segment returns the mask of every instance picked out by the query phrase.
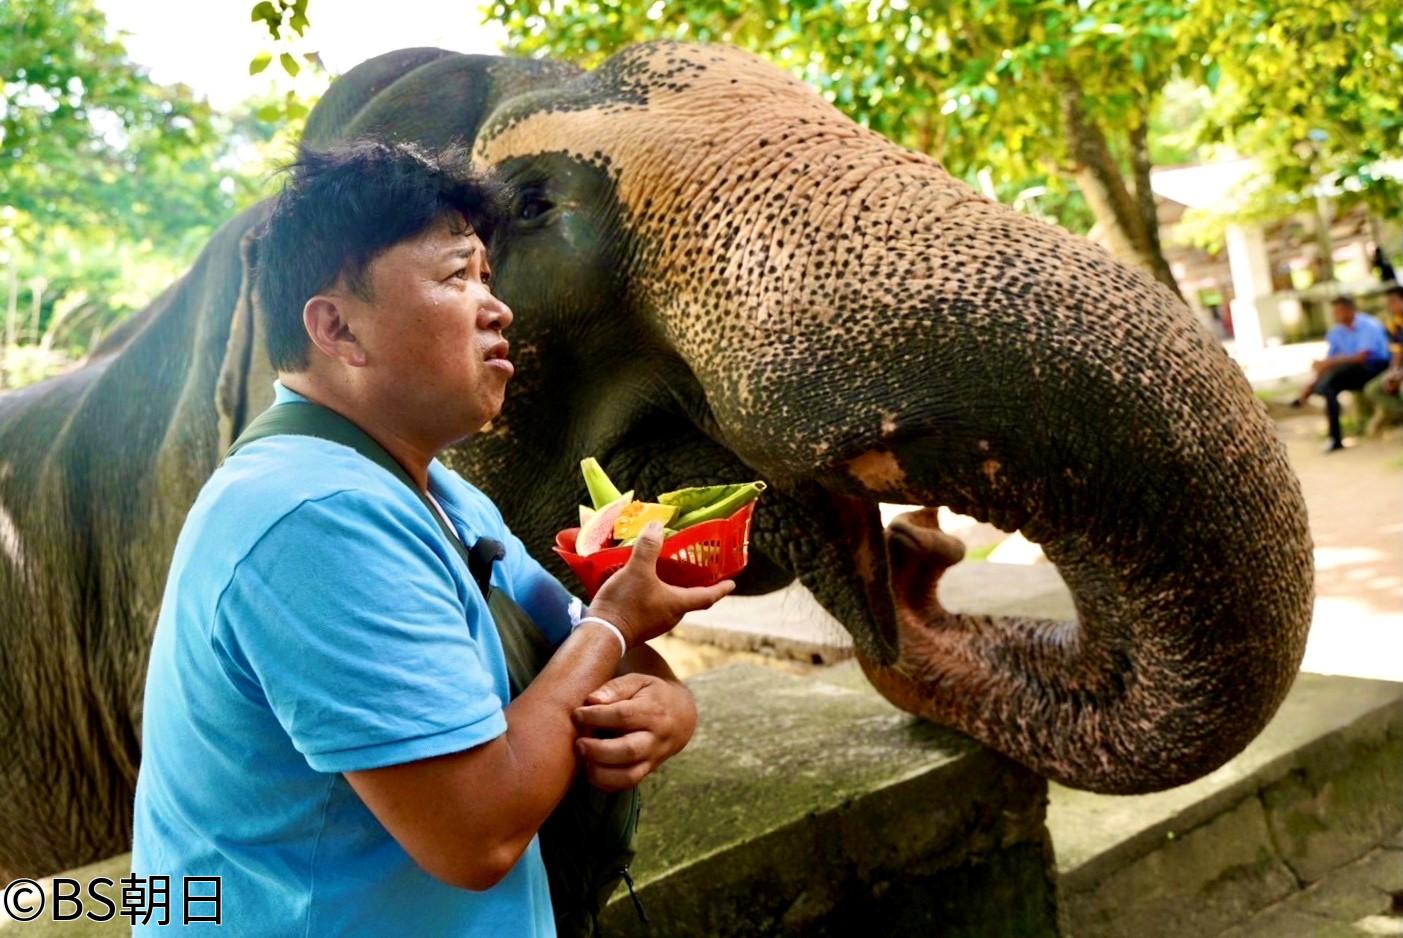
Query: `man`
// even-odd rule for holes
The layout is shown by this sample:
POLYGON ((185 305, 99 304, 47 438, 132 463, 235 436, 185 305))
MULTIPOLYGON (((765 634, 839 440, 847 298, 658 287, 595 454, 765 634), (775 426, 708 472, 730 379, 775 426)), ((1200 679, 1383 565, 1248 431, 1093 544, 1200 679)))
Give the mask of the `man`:
POLYGON ((1391 356, 1388 369, 1370 381, 1365 387, 1363 393, 1372 410, 1367 435, 1377 435, 1387 423, 1403 420, 1403 399, 1400 395, 1400 389, 1403 385, 1403 286, 1394 285, 1385 292, 1385 300, 1389 316, 1385 328, 1389 339, 1391 356))
POLYGON ((708 607, 733 586, 681 590, 661 583, 653 568, 662 534, 656 525, 643 533, 630 564, 604 584, 577 626, 569 593, 534 561, 485 496, 433 458, 498 414, 512 371, 505 334, 513 314, 490 290, 487 249, 498 203, 491 186, 465 172, 462 154, 427 155, 407 146, 365 143, 324 154, 303 154, 269 219, 260 244, 257 289, 270 356, 279 375, 275 407, 311 401, 347 418, 391 455, 420 493, 351 448, 310 436, 276 435, 244 446, 212 475, 187 517, 174 554, 153 644, 145 696, 144 749, 135 805, 134 875, 169 876, 175 893, 186 876, 219 876, 223 933, 241 935, 552 935, 555 927, 536 834, 571 782, 580 759, 593 783, 610 791, 630 787, 687 744, 696 722, 694 702, 646 641, 671 629, 685 612, 708 607), (507 546, 492 585, 508 592, 556 647, 544 669, 514 701, 510 695, 502 645, 482 593, 428 506, 432 505, 466 546, 491 536, 507 546))
POLYGON ((1381 323, 1374 317, 1357 310, 1354 300, 1348 296, 1342 295, 1332 300, 1332 313, 1336 323, 1327 333, 1327 358, 1313 363, 1314 377, 1293 402, 1293 406, 1302 406, 1312 393, 1320 394, 1326 402, 1330 440, 1325 449, 1326 454, 1344 449, 1338 395, 1344 391, 1360 391, 1373 378, 1386 368, 1389 357, 1387 336, 1381 323))

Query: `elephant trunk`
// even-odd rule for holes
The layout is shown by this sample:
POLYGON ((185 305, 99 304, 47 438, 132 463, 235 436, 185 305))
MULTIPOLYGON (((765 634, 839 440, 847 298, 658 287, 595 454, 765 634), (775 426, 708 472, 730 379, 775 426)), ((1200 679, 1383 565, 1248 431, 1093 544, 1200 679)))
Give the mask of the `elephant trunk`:
POLYGON ((864 169, 789 216, 783 238, 809 240, 809 253, 786 248, 784 262, 810 273, 799 292, 769 305, 750 334, 729 336, 717 369, 739 368, 738 344, 752 363, 737 382, 708 382, 719 419, 736 451, 777 480, 802 476, 828 486, 846 519, 857 494, 874 506, 846 535, 868 590, 862 617, 820 571, 795 571, 854 633, 864 670, 885 696, 908 711, 950 724, 1066 785, 1106 792, 1141 792, 1177 785, 1214 769, 1246 745, 1274 713, 1299 667, 1312 605, 1312 555, 1302 496, 1269 420, 1238 368, 1168 290, 1122 266, 1090 242, 982 199, 925 158, 875 142, 851 158, 864 169), (940 607, 935 588, 940 574, 961 552, 933 526, 934 511, 901 521, 883 542, 875 501, 944 505, 1029 536, 1055 562, 1076 598, 1077 624, 952 614, 940 607))

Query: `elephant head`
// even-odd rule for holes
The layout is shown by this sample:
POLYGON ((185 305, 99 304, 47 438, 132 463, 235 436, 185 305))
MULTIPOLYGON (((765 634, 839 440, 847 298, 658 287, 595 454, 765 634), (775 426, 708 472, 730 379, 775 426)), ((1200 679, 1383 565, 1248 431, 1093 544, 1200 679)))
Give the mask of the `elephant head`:
POLYGON ((514 308, 517 375, 500 419, 449 459, 490 493, 528 543, 543 553, 553 531, 568 524, 579 490, 578 459, 596 454, 614 476, 641 492, 760 476, 772 483, 753 542, 758 558, 745 586, 764 591, 796 577, 851 631, 868 678, 899 707, 959 728, 1060 782, 1107 792, 1135 792, 1176 785, 1209 771, 1243 748, 1275 711, 1299 666, 1312 603, 1311 548, 1301 493, 1263 409, 1228 356, 1170 293, 1085 240, 985 199, 931 161, 854 124, 807 87, 757 58, 730 48, 653 43, 622 51, 593 73, 517 60, 448 56, 408 69, 363 102, 343 132, 438 143, 469 140, 475 162, 500 174, 516 191, 513 215, 491 244, 497 292, 514 308), (939 606, 935 585, 961 546, 935 528, 933 510, 900 519, 884 537, 879 501, 950 507, 1039 541, 1075 594, 1078 623, 952 615, 939 606))

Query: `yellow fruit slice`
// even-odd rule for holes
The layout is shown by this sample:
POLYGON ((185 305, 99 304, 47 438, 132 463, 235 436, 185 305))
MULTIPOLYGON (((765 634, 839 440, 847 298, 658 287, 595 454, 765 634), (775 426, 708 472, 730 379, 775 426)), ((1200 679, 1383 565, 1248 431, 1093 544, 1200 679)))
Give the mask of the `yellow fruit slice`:
POLYGON ((678 511, 677 507, 662 504, 635 501, 628 505, 614 521, 613 535, 616 540, 622 540, 628 538, 636 538, 647 524, 656 520, 665 526, 678 511))

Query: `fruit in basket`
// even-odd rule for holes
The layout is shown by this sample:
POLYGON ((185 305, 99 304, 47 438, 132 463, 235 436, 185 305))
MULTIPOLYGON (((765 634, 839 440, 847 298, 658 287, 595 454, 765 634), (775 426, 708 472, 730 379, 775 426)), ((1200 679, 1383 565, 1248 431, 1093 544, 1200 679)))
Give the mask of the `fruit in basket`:
POLYGON ((693 509, 678 517, 673 524, 676 529, 682 530, 699 523, 728 517, 750 502, 756 499, 767 486, 762 480, 754 482, 708 488, 717 489, 725 489, 711 501, 693 509))
POLYGON ((657 501, 662 504, 676 506, 682 515, 708 505, 729 494, 733 487, 732 485, 715 485, 679 489, 659 495, 657 501))
POLYGON ((600 510, 605 506, 616 501, 621 497, 621 493, 612 482, 594 457, 589 457, 581 461, 581 468, 594 510, 600 510))
POLYGON ((633 491, 628 491, 596 511, 580 529, 576 539, 575 552, 581 556, 587 556, 600 550, 609 544, 614 534, 614 523, 633 500, 633 491))
POLYGON ((658 503, 635 501, 625 507, 615 522, 613 528, 613 537, 620 541, 637 537, 649 522, 657 521, 665 527, 679 511, 676 507, 658 503))
MULTIPOLYGON (((766 487, 764 482, 692 487, 665 493, 655 502, 633 501, 633 491, 621 493, 594 457, 581 460, 581 469, 593 507, 583 504, 578 506, 580 526, 575 538, 573 553, 580 557, 590 556, 608 548, 631 546, 648 523, 656 521, 664 525, 664 540, 691 526, 704 522, 729 518, 759 495, 766 487)), ((707 545, 699 544, 687 547, 686 562, 705 566, 707 545)))
POLYGON ((747 548, 754 501, 767 486, 762 481, 681 489, 661 495, 656 502, 634 501, 632 491, 614 495, 618 490, 595 459, 582 459, 581 466, 592 504, 577 506, 582 526, 557 532, 555 551, 579 579, 588 595, 593 595, 609 576, 625 564, 632 547, 644 528, 655 520, 663 525, 663 545, 657 561, 657 574, 663 581, 676 586, 700 586, 713 584, 744 570, 748 559, 747 548))

